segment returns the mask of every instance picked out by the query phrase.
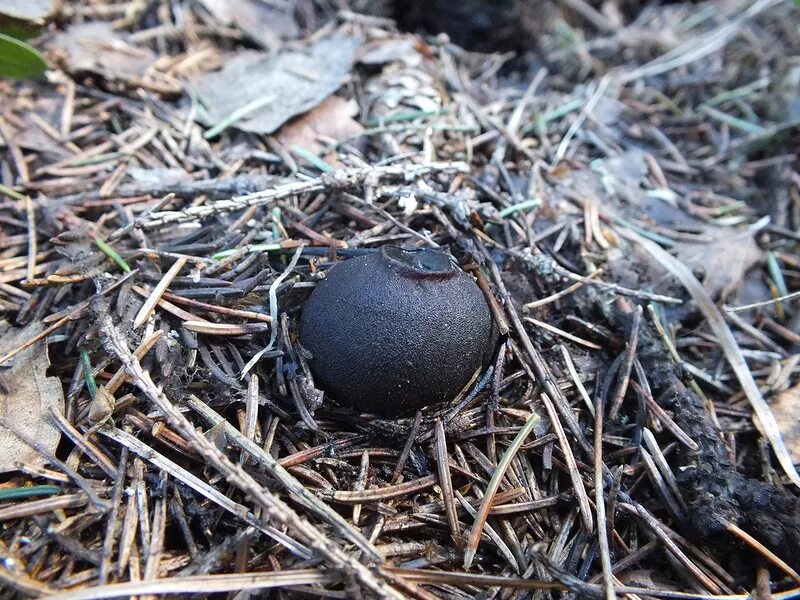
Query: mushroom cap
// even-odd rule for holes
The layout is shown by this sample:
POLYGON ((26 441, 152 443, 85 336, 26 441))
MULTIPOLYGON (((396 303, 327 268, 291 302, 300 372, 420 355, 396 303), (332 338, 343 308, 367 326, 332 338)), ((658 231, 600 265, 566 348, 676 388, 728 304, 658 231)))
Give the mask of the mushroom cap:
POLYGON ((407 249, 388 245, 378 252, 345 260, 332 267, 311 295, 303 310, 300 327, 301 345, 312 354, 309 364, 316 383, 333 399, 358 410, 385 416, 408 415, 423 407, 451 400, 466 386, 478 370, 488 364, 497 341, 497 330, 484 295, 472 277, 459 269, 448 253, 437 249, 407 249))

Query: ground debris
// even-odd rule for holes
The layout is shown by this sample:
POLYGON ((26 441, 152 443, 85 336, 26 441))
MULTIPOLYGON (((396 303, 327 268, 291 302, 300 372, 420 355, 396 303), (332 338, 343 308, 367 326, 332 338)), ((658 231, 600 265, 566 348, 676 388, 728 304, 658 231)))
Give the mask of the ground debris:
POLYGON ((289 119, 314 107, 340 87, 351 68, 360 43, 360 39, 341 30, 316 41, 311 46, 295 49, 285 48, 275 55, 253 52, 242 52, 226 60, 221 71, 202 75, 194 83, 205 107, 205 116, 198 115, 207 126, 216 126, 235 117, 230 125, 245 131, 266 134, 272 133, 289 119))
POLYGON ((30 445, 13 440, 0 486, 0 582, 19 596, 206 596, 274 589, 287 596, 489 598, 744 597, 792 592, 798 585, 797 401, 800 378, 800 187, 796 93, 800 47, 797 6, 787 0, 653 3, 569 0, 515 8, 518 22, 481 23, 486 11, 417 2, 428 14, 380 1, 64 2, 40 39, 52 66, 43 80, 0 84, 0 315, 14 330, 0 342, 0 403, 37 426, 49 416, 46 432, 26 431, 30 445), (346 409, 321 394, 299 337, 299 319, 310 293, 336 262, 374 252, 386 245, 447 248, 463 270, 476 278, 502 334, 492 360, 451 404, 390 421, 346 409), (470 47, 495 50, 483 55, 453 43, 468 31, 483 31, 470 47), (452 18, 452 38, 423 29, 452 18), (17 393, 19 380, 48 390, 17 393), (401 14, 406 33, 385 17, 401 14), (43 396, 56 410, 37 407, 43 396))
MULTIPOLYGON (((58 378, 47 376, 47 370, 50 365, 46 341, 42 340, 15 355, 0 372, 0 473, 18 470, 20 464, 39 466, 49 463, 50 457, 55 451, 61 437, 61 433, 51 414, 52 410, 64 412, 64 394, 58 378)), ((0 355, 5 355, 38 335, 42 329, 37 323, 20 329, 12 327, 3 320, 0 324, 0 355)))

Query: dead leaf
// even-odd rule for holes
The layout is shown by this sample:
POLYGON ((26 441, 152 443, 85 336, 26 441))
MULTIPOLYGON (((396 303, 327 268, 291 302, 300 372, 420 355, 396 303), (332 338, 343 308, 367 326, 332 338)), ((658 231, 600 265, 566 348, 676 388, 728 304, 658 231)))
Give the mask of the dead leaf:
POLYGON ((676 257, 696 273, 701 273, 703 285, 712 297, 724 300, 729 294, 741 286, 745 275, 750 269, 763 260, 763 252, 756 242, 752 232, 744 232, 731 235, 730 230, 714 227, 707 227, 703 233, 716 241, 706 244, 694 244, 682 242, 676 245, 676 257))
MULTIPOLYGON (((6 363, 0 369, 1 384, 0 389, 0 472, 14 471, 16 463, 21 462, 42 466, 47 460, 14 433, 18 432, 33 440, 46 449, 54 452, 60 440, 60 430, 53 420, 50 412, 51 408, 64 412, 64 396, 61 384, 56 377, 47 377, 46 371, 50 364, 45 340, 41 341, 18 354, 11 360, 11 367, 6 363)), ((38 323, 19 329, 10 327, 7 322, 0 322, 0 354, 4 354, 36 336, 43 328, 38 323)))
MULTIPOLYGON (((58 93, 56 86, 39 89, 35 95, 28 95, 18 94, 14 98, 8 97, 6 106, 14 108, 13 119, 7 119, 5 124, 14 143, 20 148, 47 155, 47 159, 55 162, 71 155, 63 145, 56 142, 53 137, 45 132, 48 124, 52 130, 57 131, 60 125, 60 118, 64 108, 64 95, 58 93)), ((2 140, 0 146, 5 146, 5 140, 2 140)))
POLYGON ((653 590, 662 590, 679 591, 679 588, 665 578, 663 574, 649 569, 634 570, 622 572, 618 575, 620 580, 624 585, 640 587, 653 590))
POLYGON ((96 396, 89 404, 88 418, 90 422, 94 424, 104 421, 113 414, 115 403, 115 397, 102 385, 97 388, 96 396))
POLYGON ((56 0, 0 0, 0 27, 5 33, 14 37, 29 37, 35 35, 56 12, 58 7, 56 0))
POLYGON ((202 75, 193 81, 208 114, 198 116, 206 126, 216 125, 228 119, 235 113, 251 106, 255 108, 233 124, 237 129, 262 134, 273 133, 288 120, 313 108, 339 88, 352 67, 360 39, 340 31, 317 41, 311 46, 283 50, 275 54, 256 52, 243 52, 230 59, 221 71, 202 75))
POLYGON ((38 22, 41 26, 47 18, 53 15, 57 7, 55 0, 0 0, 0 14, 16 19, 34 22, 38 22))
POLYGON ((778 393, 770 405, 785 443, 789 451, 792 461, 796 464, 800 463, 800 384, 778 393))
POLYGON ((203 5, 223 25, 234 25, 247 34, 250 39, 265 48, 277 48, 280 44, 280 39, 295 38, 300 34, 300 30, 292 13, 293 8, 289 5, 284 6, 276 5, 258 0, 200 0, 203 5))
POLYGON ((63 52, 64 66, 69 73, 94 73, 101 76, 106 80, 135 81, 143 78, 147 69, 155 62, 156 56, 149 48, 129 45, 121 33, 113 31, 110 23, 97 21, 69 26, 67 30, 55 36, 47 48, 63 52))
POLYGON ((408 35, 402 37, 396 38, 373 40, 364 45, 359 51, 357 60, 362 64, 369 65, 379 65, 403 59, 409 62, 408 57, 414 57, 421 58, 415 49, 416 40, 412 36, 408 35))
POLYGON ((282 127, 276 137, 285 147, 298 146, 317 155, 321 154, 326 147, 325 139, 340 141, 350 136, 357 135, 363 131, 363 127, 356 121, 352 117, 358 114, 358 104, 352 100, 346 100, 337 96, 331 96, 323 101, 319 106, 282 127))

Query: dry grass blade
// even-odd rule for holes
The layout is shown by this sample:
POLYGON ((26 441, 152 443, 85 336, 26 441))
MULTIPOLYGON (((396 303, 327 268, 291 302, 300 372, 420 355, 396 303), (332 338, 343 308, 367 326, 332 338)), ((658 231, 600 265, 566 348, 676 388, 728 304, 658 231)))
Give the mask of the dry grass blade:
POLYGON ((184 267, 187 261, 186 257, 181 257, 176 261, 164 275, 161 280, 152 291, 150 295, 140 309, 135 318, 133 326, 136 329, 145 323, 151 314, 163 294, 168 288, 172 281, 184 267))
POLYGON ((539 419, 536 415, 531 415, 512 441, 495 469, 491 479, 485 491, 483 499, 475 517, 474 522, 469 535, 464 553, 464 568, 469 569, 473 562, 484 526, 492 505, 494 497, 507 470, 517 452, 532 431, 539 419))
POLYGON ((800 581, 800 574, 778 557, 755 538, 735 524, 731 522, 726 522, 726 529, 741 539, 752 547, 767 560, 773 564, 790 577, 796 581, 800 581))
POLYGON ((800 478, 782 438, 777 422, 754 380, 753 376, 739 347, 723 316, 703 286, 686 266, 653 242, 632 231, 619 229, 620 234, 642 246, 649 253, 682 283, 692 296, 718 339, 724 354, 735 374, 758 419, 764 435, 770 443, 777 458, 785 473, 796 486, 800 487, 800 478))
POLYGON ((56 600, 98 600, 106 598, 115 598, 146 594, 205 594, 232 591, 254 591, 275 588, 334 583, 341 577, 334 573, 322 573, 314 569, 304 569, 265 573, 207 575, 184 577, 176 577, 148 581, 112 584, 48 596, 56 600))
POLYGON ((435 441, 437 465, 439 485, 442 491, 442 496, 445 508, 445 513, 450 531, 457 548, 461 546, 462 543, 452 482, 450 473, 448 452, 447 451, 445 434, 441 419, 437 418, 434 425, 435 433, 435 441))

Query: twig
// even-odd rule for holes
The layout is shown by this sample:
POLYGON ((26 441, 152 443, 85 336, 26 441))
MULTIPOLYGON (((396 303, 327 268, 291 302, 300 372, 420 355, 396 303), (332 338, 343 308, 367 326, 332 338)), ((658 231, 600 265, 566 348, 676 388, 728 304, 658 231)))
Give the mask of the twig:
POLYGON ((437 468, 439 484, 442 490, 442 495, 448 524, 451 534, 457 549, 461 546, 462 542, 458 519, 456 511, 455 501, 450 473, 445 434, 441 419, 437 418, 434 425, 435 433, 435 445, 437 468))
POLYGON ((603 438, 603 429, 605 414, 605 408, 602 396, 595 405, 594 450, 594 479, 595 507, 597 519, 597 531, 602 569, 604 593, 606 600, 616 600, 616 594, 613 587, 613 579, 606 518, 606 510, 604 490, 603 438))
POLYGON ((100 433, 122 445, 135 454, 157 466, 214 503, 286 546, 302 558, 307 559, 311 558, 311 553, 307 548, 299 544, 275 528, 256 519, 246 506, 232 501, 223 494, 165 456, 159 453, 128 433, 119 429, 108 428, 100 430, 100 433))
POLYGON ((633 321, 631 327, 630 337, 626 344, 625 353, 625 357, 621 367, 617 386, 611 402, 611 407, 609 413, 610 420, 616 420, 628 387, 632 367, 638 344, 639 332, 639 327, 641 322, 642 310, 641 306, 637 306, 633 316, 633 321))
POLYGON ((409 182, 427 175, 446 172, 465 173, 469 172, 469 166, 462 162, 435 162, 424 165, 404 164, 338 170, 313 179, 281 183, 270 189, 242 196, 237 196, 227 200, 220 200, 197 206, 191 207, 179 212, 163 212, 153 213, 148 220, 142 222, 140 226, 145 229, 161 227, 167 224, 201 220, 209 216, 272 203, 285 198, 329 189, 342 190, 352 189, 363 184, 367 178, 381 184, 382 180, 400 179, 409 182))
POLYGON ((723 305, 722 309, 729 313, 741 312, 763 307, 800 297, 800 290, 792 292, 784 296, 780 296, 772 299, 762 301, 744 305, 733 306, 727 305, 723 305))

